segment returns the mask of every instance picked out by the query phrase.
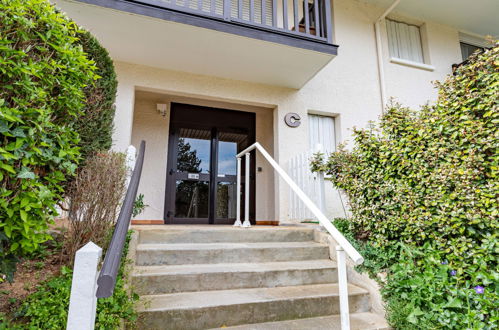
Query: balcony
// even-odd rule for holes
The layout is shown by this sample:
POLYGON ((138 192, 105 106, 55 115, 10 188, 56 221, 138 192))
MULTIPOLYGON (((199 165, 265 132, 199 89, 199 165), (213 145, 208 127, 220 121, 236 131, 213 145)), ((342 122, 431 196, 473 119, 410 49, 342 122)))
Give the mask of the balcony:
POLYGON ((91 31, 105 46, 115 60, 192 73, 292 88, 300 88, 337 54, 338 45, 333 44, 330 0, 121 0, 53 0, 59 7, 78 23, 91 31))

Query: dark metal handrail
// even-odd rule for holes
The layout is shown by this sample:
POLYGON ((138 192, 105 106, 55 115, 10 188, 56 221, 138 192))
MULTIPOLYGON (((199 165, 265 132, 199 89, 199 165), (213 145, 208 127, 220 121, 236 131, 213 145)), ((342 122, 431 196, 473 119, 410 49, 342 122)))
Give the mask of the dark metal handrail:
POLYGON ((109 297, 113 294, 125 242, 131 218, 139 184, 142 170, 145 150, 145 141, 141 141, 139 150, 135 165, 127 191, 118 217, 110 244, 105 256, 104 262, 97 281, 98 288, 96 295, 97 298, 104 298, 109 297))

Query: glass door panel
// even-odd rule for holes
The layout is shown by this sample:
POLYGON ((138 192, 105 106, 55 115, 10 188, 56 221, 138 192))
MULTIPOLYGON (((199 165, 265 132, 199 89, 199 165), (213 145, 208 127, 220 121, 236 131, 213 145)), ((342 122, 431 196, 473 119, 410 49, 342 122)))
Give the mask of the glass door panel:
POLYGON ((236 215, 237 191, 236 193, 237 167, 237 161, 236 157, 237 153, 247 147, 248 136, 245 134, 225 132, 219 132, 218 137, 218 152, 217 183, 216 218, 220 220, 225 219, 235 219, 236 215))
POLYGON ((173 217, 179 219, 187 219, 196 220, 200 223, 208 223, 210 202, 210 189, 211 145, 212 135, 210 130, 180 128, 178 132, 178 136, 176 146, 176 162, 173 174, 175 178, 174 201, 174 208, 173 217))
POLYGON ((236 215, 236 198, 237 194, 236 189, 236 184, 233 182, 217 182, 217 210, 216 217, 220 219, 235 219, 236 215))
POLYGON ((175 203, 175 218, 208 218, 209 214, 209 181, 198 181, 180 180, 176 182, 175 203))
POLYGON ((181 172, 202 173, 209 173, 210 169, 210 159, 211 161, 210 153, 211 133, 209 130, 189 129, 180 129, 180 130, 177 148, 177 171, 181 172))

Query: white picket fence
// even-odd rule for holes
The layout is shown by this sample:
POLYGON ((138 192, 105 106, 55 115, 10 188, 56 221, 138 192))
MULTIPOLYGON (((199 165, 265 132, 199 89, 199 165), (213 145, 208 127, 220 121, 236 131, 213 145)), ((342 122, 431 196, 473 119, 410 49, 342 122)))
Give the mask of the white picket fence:
MULTIPOLYGON (((306 152, 297 155, 288 161, 287 166, 288 174, 305 193, 319 208, 325 214, 325 192, 324 173, 313 173, 310 169, 310 161, 314 153, 312 152, 306 152)), ((317 220, 313 214, 291 189, 290 191, 289 199, 290 201, 290 218, 294 220, 317 220)))

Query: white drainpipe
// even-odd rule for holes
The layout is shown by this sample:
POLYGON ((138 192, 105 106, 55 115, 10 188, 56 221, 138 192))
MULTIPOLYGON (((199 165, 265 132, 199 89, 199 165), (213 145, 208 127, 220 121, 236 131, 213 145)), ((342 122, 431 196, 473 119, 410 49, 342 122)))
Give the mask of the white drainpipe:
POLYGON ((376 42, 377 60, 378 72, 380 89, 380 93, 382 105, 382 114, 384 111, 384 109, 387 103, 385 81, 384 73, 383 56, 383 52, 382 45, 380 24, 393 9, 399 4, 401 0, 395 0, 392 4, 375 22, 374 26, 376 42))

